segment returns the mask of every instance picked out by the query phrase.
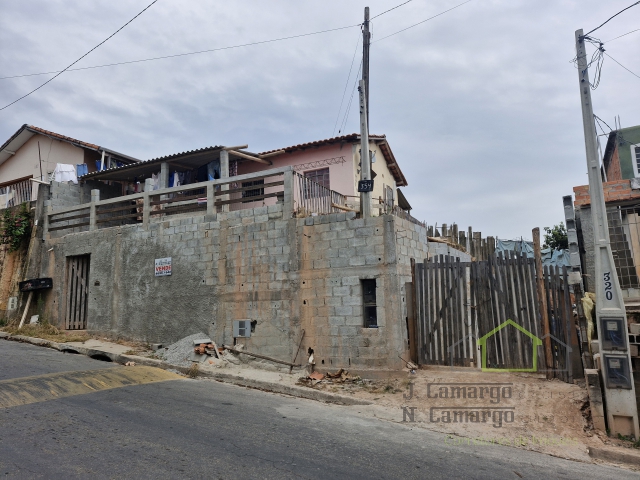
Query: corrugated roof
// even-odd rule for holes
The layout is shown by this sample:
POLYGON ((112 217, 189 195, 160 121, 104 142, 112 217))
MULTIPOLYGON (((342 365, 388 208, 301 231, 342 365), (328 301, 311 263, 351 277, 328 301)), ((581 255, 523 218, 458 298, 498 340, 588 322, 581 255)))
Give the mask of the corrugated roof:
MULTIPOLYGON (((132 164, 119 167, 114 167, 97 172, 94 172, 78 177, 84 180, 94 179, 107 180, 130 180, 135 176, 143 175, 146 173, 155 173, 156 169, 150 168, 157 164, 166 162, 180 168, 189 169, 202 165, 202 161, 194 160, 194 158, 200 157, 224 148, 224 146, 212 146, 199 149, 191 150, 151 159, 132 164)), ((207 159, 205 164, 212 160, 207 159)))
MULTIPOLYGON (((284 151, 286 153, 290 153, 299 150, 330 145, 337 143, 354 143, 360 141, 360 134, 356 133, 300 144, 268 151, 260 153, 259 155, 265 155, 280 151, 284 151)), ((370 134, 369 139, 378 143, 383 154, 388 167, 394 177, 397 186, 407 186, 408 183, 401 170, 386 139, 386 135, 380 135, 370 134)))

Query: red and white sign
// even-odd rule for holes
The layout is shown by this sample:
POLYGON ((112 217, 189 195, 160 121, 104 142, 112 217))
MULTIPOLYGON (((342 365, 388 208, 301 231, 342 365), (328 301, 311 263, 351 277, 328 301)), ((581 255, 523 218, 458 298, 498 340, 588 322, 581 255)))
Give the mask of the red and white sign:
POLYGON ((170 257, 165 258, 155 259, 155 277, 162 276, 170 276, 172 268, 172 258, 170 257))

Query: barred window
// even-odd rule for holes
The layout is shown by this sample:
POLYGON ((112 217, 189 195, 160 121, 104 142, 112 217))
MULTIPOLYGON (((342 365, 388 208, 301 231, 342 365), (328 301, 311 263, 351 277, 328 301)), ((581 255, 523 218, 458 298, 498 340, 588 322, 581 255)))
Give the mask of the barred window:
POLYGON ((376 279, 362 279, 361 281, 363 297, 363 305, 364 327, 367 328, 377 328, 377 317, 376 294, 376 279))
MULTIPOLYGON (((264 195, 264 188, 258 188, 254 189, 250 189, 242 191, 242 198, 248 198, 249 200, 242 202, 244 203, 251 202, 250 198, 264 195)), ((246 182, 242 182, 242 187, 249 187, 253 186, 264 185, 264 179, 259 180, 246 182)))
POLYGON ((330 190, 330 185, 329 168, 324 168, 322 169, 304 172, 304 176, 330 190))

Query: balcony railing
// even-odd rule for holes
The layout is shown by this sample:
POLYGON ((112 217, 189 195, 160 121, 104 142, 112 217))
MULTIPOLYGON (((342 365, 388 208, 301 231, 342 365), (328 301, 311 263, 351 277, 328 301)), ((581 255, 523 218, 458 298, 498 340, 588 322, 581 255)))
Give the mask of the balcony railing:
POLYGON ((32 182, 29 180, 22 180, 24 181, 17 182, 13 184, 0 187, 0 209, 5 208, 9 208, 27 202, 31 202, 32 192, 32 182))
POLYGON ((346 207, 346 201, 347 197, 339 193, 329 189, 318 183, 299 173, 295 172, 293 181, 294 185, 294 212, 296 216, 301 217, 307 216, 315 214, 320 215, 334 213, 339 213, 345 211, 353 211, 353 209, 346 207))

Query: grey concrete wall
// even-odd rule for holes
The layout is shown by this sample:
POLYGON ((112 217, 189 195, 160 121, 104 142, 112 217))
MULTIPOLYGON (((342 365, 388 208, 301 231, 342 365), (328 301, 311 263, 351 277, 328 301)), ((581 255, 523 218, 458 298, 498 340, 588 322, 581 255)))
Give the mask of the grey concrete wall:
POLYGON ((64 317, 64 288, 67 257, 78 255, 90 255, 88 330, 112 336, 167 344, 199 331, 208 332, 218 344, 233 344, 233 320, 249 319, 256 323, 250 339, 238 339, 248 350, 286 360, 293 359, 303 328, 306 334, 298 360, 306 360, 306 348, 313 347, 318 369, 350 368, 354 369, 399 368, 403 362, 396 356, 405 354, 407 343, 404 283, 411 280, 410 257, 422 259, 442 250, 447 245, 426 243, 426 229, 391 215, 358 220, 352 212, 296 219, 284 212, 282 204, 272 206, 208 215, 185 215, 151 224, 146 228, 141 224, 47 237, 41 275, 54 277, 54 288, 47 299, 50 316, 62 324, 64 317), (361 279, 376 279, 376 297, 378 328, 364 328, 361 279), (172 256, 172 276, 154 277, 154 259, 172 256))
POLYGON ((119 185, 108 185, 102 182, 94 181, 87 181, 80 184, 76 184, 64 182, 54 182, 50 183, 49 191, 44 194, 48 197, 44 200, 50 200, 47 204, 54 208, 58 208, 67 207, 85 204, 91 202, 91 189, 99 189, 101 193, 101 199, 104 200, 117 197, 122 195, 122 187, 119 185))

